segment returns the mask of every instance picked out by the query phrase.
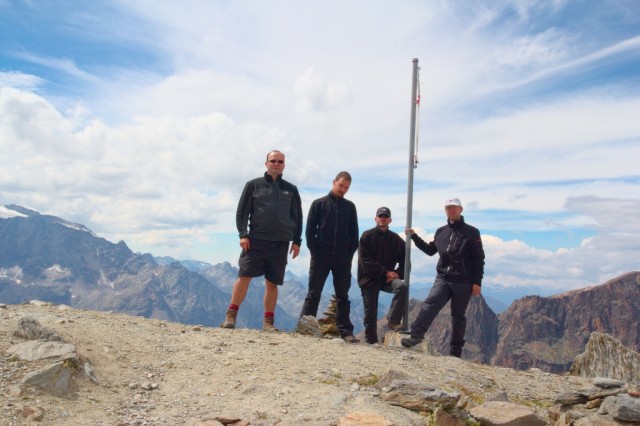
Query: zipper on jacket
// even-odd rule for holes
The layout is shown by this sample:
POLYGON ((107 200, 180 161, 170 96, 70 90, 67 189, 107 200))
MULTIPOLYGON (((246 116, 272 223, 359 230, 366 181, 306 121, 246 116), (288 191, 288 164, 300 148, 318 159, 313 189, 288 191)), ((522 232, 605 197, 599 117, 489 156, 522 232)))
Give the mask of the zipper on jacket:
MULTIPOLYGON (((449 250, 451 246, 451 244, 453 237, 453 230, 450 235, 449 242, 446 249, 446 252, 449 253, 449 250)), ((447 267, 447 268, 446 272, 449 273, 451 266, 451 264, 450 263, 447 267)))
POLYGON ((336 199, 334 205, 335 203, 334 210, 334 233, 332 253, 335 257, 336 253, 337 240, 338 228, 338 199, 336 199))

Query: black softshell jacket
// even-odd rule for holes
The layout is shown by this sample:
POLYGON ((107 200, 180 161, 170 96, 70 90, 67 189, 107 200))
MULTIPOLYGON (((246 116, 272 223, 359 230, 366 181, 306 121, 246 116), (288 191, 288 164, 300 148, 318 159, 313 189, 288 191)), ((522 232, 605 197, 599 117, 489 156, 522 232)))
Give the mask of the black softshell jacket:
POLYGON ((445 225, 437 230, 431 243, 427 243, 416 234, 411 237, 417 248, 431 256, 438 252, 440 257, 436 268, 439 275, 451 281, 467 282, 481 285, 484 272, 484 261, 485 257, 479 231, 474 227, 465 223, 463 217, 458 221, 445 225))
POLYGON ((279 176, 275 181, 265 172, 264 176, 247 182, 244 189, 239 202, 236 215, 236 223, 240 238, 247 237, 270 241, 292 241, 299 246, 301 245, 302 225, 302 213, 300 196, 296 186, 286 181, 279 176))

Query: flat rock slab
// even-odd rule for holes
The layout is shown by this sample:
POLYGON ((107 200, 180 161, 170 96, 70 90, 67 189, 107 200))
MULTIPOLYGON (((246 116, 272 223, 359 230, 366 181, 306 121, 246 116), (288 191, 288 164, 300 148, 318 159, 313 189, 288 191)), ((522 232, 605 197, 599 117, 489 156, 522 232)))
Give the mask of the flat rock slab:
POLYGON ((23 343, 17 344, 10 347, 7 352, 23 360, 30 361, 36 361, 44 359, 52 359, 61 360, 76 358, 76 350, 75 345, 66 343, 48 341, 44 342, 40 341, 29 341, 23 343))
POLYGON ((509 402, 497 401, 489 401, 470 410, 470 414, 484 426, 546 426, 547 422, 535 414, 531 408, 509 402))
POLYGON ((460 394, 450 394, 434 387, 414 380, 393 380, 389 385, 381 388, 381 399, 391 404, 414 410, 424 410, 432 412, 441 407, 447 409, 455 406, 460 398, 460 394))

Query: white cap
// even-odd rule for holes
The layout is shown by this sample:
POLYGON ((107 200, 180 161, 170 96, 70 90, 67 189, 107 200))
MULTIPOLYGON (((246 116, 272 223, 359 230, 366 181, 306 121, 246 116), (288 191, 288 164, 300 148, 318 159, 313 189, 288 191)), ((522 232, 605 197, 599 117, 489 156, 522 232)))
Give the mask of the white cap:
POLYGON ((445 202, 445 207, 450 206, 462 206, 461 202, 459 198, 450 198, 452 199, 447 199, 445 202))

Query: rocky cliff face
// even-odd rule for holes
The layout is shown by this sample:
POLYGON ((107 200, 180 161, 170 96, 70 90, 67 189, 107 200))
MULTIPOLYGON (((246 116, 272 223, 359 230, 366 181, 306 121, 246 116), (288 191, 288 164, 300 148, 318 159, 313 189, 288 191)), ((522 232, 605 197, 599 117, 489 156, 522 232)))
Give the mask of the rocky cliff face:
POLYGON ((499 316, 499 342, 492 363, 522 370, 535 367, 552 372, 567 371, 575 357, 584 350, 592 332, 606 333, 618 339, 623 345, 636 351, 640 350, 640 324, 637 320, 640 316, 640 272, 631 272, 601 285, 569 292, 547 298, 531 296, 515 301, 508 310, 499 316))

